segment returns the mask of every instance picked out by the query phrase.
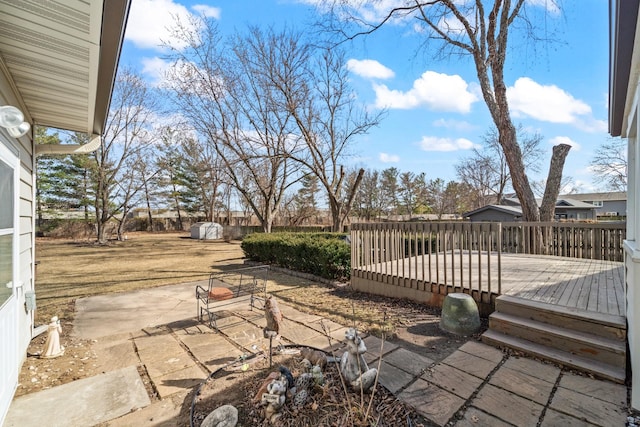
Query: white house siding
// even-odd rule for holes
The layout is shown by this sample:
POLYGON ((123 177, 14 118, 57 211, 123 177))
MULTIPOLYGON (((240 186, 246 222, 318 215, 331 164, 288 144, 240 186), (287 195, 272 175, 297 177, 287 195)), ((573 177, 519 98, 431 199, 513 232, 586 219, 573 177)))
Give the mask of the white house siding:
MULTIPOLYGON (((628 160, 627 217, 627 240, 625 240, 625 262, 626 270, 625 277, 627 301, 627 333, 630 353, 632 378, 631 397, 631 406, 636 409, 640 409, 640 288, 640 234, 640 185, 638 181, 640 173, 640 159, 638 155, 640 151, 638 136, 638 96, 640 96, 640 90, 634 82, 638 83, 638 74, 632 71, 629 87, 633 88, 627 95, 627 101, 633 100, 632 104, 627 102, 626 116, 622 134, 628 138, 628 160)), ((634 48, 633 64, 639 64, 637 56, 638 48, 634 48)))
MULTIPOLYGON (((25 311, 25 293, 34 291, 33 271, 34 267, 34 185, 35 179, 33 175, 34 163, 32 142, 28 136, 22 137, 19 142, 9 137, 5 130, 0 128, 0 144, 17 160, 12 166, 17 169, 17 181, 14 187, 14 201, 16 207, 14 217, 14 255, 13 286, 12 294, 0 307, 0 426, 4 420, 18 383, 18 375, 26 356, 26 350, 32 336, 33 324, 33 311, 25 311)), ((1 73, 0 74, 0 105, 18 105, 1 73)), ((1 199, 0 203, 7 203, 1 199)))

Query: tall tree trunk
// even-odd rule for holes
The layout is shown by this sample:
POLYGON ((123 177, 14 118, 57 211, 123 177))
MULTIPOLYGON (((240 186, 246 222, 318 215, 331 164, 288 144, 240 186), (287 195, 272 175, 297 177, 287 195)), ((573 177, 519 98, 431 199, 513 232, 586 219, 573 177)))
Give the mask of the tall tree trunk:
POLYGON ((540 221, 552 221, 554 218, 555 207, 560 190, 563 169, 566 158, 571 148, 571 146, 567 144, 560 144, 553 147, 553 148, 549 171, 544 194, 540 210, 540 221))

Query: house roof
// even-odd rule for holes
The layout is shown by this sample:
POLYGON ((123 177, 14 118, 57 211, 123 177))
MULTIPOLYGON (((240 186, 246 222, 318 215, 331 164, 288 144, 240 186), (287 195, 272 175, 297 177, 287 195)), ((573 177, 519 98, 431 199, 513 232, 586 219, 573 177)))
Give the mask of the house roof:
MULTIPOLYGON (((567 196, 560 196, 556 201, 555 206, 565 208, 588 209, 595 209, 594 205, 590 203, 586 203, 581 201, 586 199, 580 199, 574 198, 567 196)), ((518 198, 508 198, 504 200, 509 205, 499 205, 502 206, 519 206, 520 204, 518 198)), ((538 207, 540 207, 543 199, 536 199, 538 207)))
POLYGON ((130 4, 130 0, 94 0, 88 1, 66 0, 0 0, 0 71, 9 83, 10 89, 19 109, 25 114, 26 120, 39 125, 101 135, 106 119, 130 4))
POLYGON ((514 215, 515 216, 522 216, 522 211, 520 207, 507 205, 486 205, 484 206, 469 212, 464 213, 463 217, 471 216, 484 211, 491 210, 514 215))
POLYGON ((590 202, 589 201, 627 201, 627 192, 602 192, 600 193, 582 193, 561 195, 560 197, 566 199, 571 199, 590 202))
POLYGON ((630 80, 636 81, 640 70, 631 68, 633 51, 640 48, 640 46, 634 46, 639 5, 639 1, 615 0, 609 0, 610 40, 609 74, 609 133, 613 136, 626 136, 625 110, 627 109, 629 84, 630 80))

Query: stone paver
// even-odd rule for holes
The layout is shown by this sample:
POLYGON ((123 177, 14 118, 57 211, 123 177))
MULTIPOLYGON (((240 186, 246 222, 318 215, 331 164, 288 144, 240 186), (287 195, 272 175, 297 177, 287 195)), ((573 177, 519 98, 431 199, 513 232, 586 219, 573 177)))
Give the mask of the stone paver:
MULTIPOLYGON (((379 382, 386 388, 394 394, 395 394, 414 380, 414 376, 385 362, 380 363, 379 382)), ((370 368, 378 366, 369 365, 370 368)))
MULTIPOLYGON (((20 422, 6 425, 52 425, 51 419, 69 419, 67 415, 90 417, 74 425, 94 425, 96 420, 106 426, 150 425, 159 426, 174 425, 180 408, 184 408, 188 393, 214 370, 245 355, 267 350, 269 341, 261 334, 265 319, 262 309, 249 310, 248 300, 221 303, 217 313, 219 332, 194 318, 193 284, 155 289, 126 295, 90 298, 80 303, 74 326, 80 336, 98 340, 91 347, 97 354, 96 364, 110 373, 128 370, 130 376, 122 386, 119 377, 100 376, 78 381, 28 396, 34 399, 23 405, 40 422, 25 424, 23 413, 20 422), (103 400, 125 398, 123 391, 139 390, 145 402, 127 406, 125 412, 112 412, 103 404, 103 400), (136 368, 140 366, 145 368, 161 399, 151 405, 136 368), (81 386, 85 389, 80 397, 66 390, 81 386), (96 395, 94 384, 110 377, 109 385, 100 385, 96 395), (173 308, 160 304, 148 304, 160 300, 171 303, 173 308), (114 383, 118 391, 107 396, 114 383), (59 409, 64 411, 65 417, 55 415, 59 409)), ((382 339, 362 334, 368 350, 364 357, 372 368, 380 366, 379 381, 405 403, 435 424, 467 427, 543 426, 623 426, 626 419, 626 387, 561 371, 557 366, 522 357, 511 356, 477 341, 468 341, 446 359, 438 363, 385 340, 381 351, 382 339)), ((343 353, 346 327, 321 317, 300 312, 284 304, 280 304, 285 318, 282 331, 283 341, 323 349, 332 344, 336 357, 343 353)))
MULTIPOLYGON (((367 349, 367 353, 365 355, 365 360, 370 364, 380 357, 381 353, 384 357, 384 355, 389 353, 397 349, 398 345, 385 340, 384 341, 377 337, 370 335, 363 339, 367 349)), ((344 335, 342 339, 344 341, 344 335)))
POLYGON ((498 349, 485 344, 480 343, 476 341, 468 341, 459 348, 459 350, 472 355, 497 363, 501 362, 505 355, 498 349))
POLYGON ((545 406, 548 403, 554 384, 537 378, 525 373, 508 368, 503 366, 498 369, 491 378, 489 383, 493 385, 504 389, 523 397, 534 401, 545 406))
POLYGON ((161 398, 164 398, 172 394, 188 390, 201 383, 207 378, 208 374, 205 373, 195 364, 182 370, 174 371, 160 377, 151 377, 161 398))
POLYGON ((481 389, 476 397, 472 400, 471 404, 476 407, 505 421, 517 426, 528 427, 536 425, 544 407, 534 402, 516 395, 500 388, 487 384, 481 389))
POLYGON ((421 378, 450 392, 464 399, 469 399, 479 386, 482 384, 483 380, 473 376, 465 372, 445 364, 438 364, 421 376, 421 378))
POLYGON ((441 362, 466 372, 479 378, 486 378, 493 370, 497 366, 499 362, 492 361, 472 355, 462 351, 457 350, 441 362))
POLYGON ((474 407, 469 407, 466 411, 463 418, 455 423, 455 427, 511 427, 512 425, 505 422, 474 407))
POLYGON ((621 426, 625 425, 626 419, 626 413, 618 406, 591 396, 586 395, 575 391, 559 387, 555 393, 550 406, 559 412, 572 416, 581 420, 587 420, 592 423, 603 427, 616 426, 621 426))
POLYGON ((383 358, 384 361, 415 376, 419 376, 423 374, 429 366, 433 365, 434 361, 431 359, 402 348, 397 348, 396 350, 386 354, 383 358))
POLYGON ((465 402, 465 400, 419 378, 398 395, 398 398, 415 409, 421 415, 435 423, 439 426, 444 426, 462 406, 465 402))
POLYGON ((589 423, 583 420, 578 419, 565 414, 560 413, 548 407, 543 420, 540 427, 583 427, 594 426, 594 424, 589 423))
POLYGON ((620 384, 616 384, 611 382, 599 380, 588 377, 565 373, 562 377, 558 386, 566 389, 573 390, 580 393, 597 398, 616 405, 625 405, 627 400, 627 390, 625 386, 620 384))
POLYGON ((511 369, 524 373, 551 383, 555 383, 560 374, 560 370, 557 366, 531 359, 520 357, 512 357, 508 358, 502 366, 511 369))

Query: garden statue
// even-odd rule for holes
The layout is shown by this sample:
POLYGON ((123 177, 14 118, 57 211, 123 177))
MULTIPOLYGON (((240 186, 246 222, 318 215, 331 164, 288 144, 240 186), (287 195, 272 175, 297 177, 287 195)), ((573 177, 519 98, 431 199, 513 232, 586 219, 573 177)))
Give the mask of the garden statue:
POLYGON ((373 368, 369 369, 363 355, 366 351, 366 347, 362 339, 357 333, 356 328, 349 328, 345 333, 347 349, 343 354, 340 363, 340 369, 343 376, 350 385, 356 390, 361 390, 368 391, 374 385, 377 375, 377 369, 373 368))
POLYGON ((48 326, 47 332, 48 332, 47 338, 45 343, 45 347, 43 351, 40 356, 40 358, 55 358, 64 355, 64 347, 60 343, 60 334, 62 331, 61 327, 60 322, 57 316, 53 316, 48 326))
POLYGON ((283 320, 283 316, 279 308, 276 300, 272 295, 266 298, 264 306, 266 320, 265 335, 267 335, 267 331, 273 332, 277 335, 279 334, 281 325, 283 320))

